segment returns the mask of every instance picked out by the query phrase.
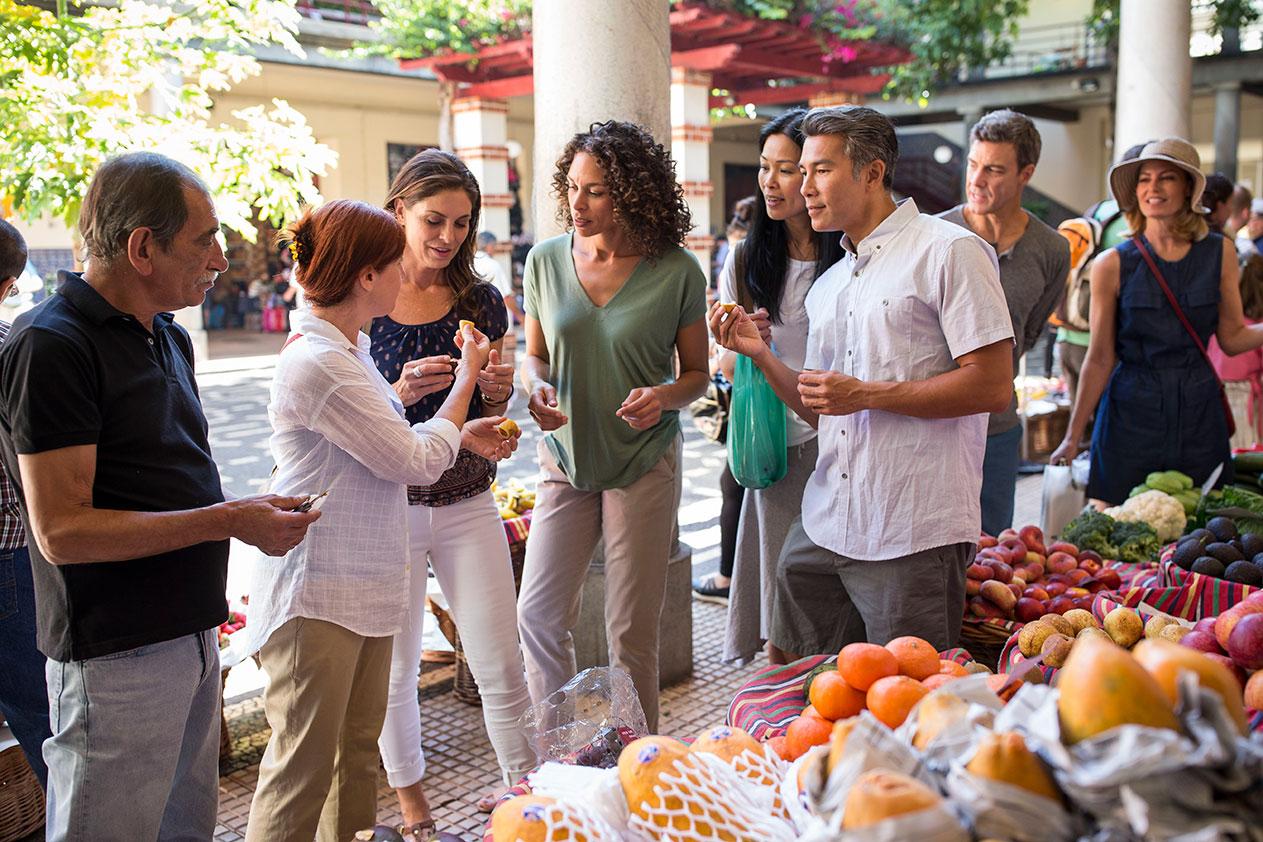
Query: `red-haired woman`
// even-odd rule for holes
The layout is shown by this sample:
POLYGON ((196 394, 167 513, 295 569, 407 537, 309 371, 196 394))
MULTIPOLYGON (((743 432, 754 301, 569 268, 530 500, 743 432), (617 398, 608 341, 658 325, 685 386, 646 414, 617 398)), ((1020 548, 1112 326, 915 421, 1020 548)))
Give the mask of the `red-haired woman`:
MULTIPOLYGON (((454 465, 432 484, 415 483, 408 488, 407 529, 417 574, 411 578, 409 602, 412 613, 394 642, 388 707, 379 745, 388 782, 396 789, 407 832, 422 840, 434 827, 422 785, 425 768, 418 691, 426 585, 426 559, 449 605, 480 694, 485 725, 506 783, 511 784, 536 765, 536 756, 517 722, 530 704, 516 627, 516 600, 508 542, 490 487, 495 475, 494 464, 473 451, 461 450, 454 465)), ((398 171, 384 205, 402 223, 407 243, 401 260, 402 287, 394 308, 371 325, 372 355, 380 373, 393 384, 410 423, 426 421, 453 399, 452 352, 461 319, 473 321, 491 342, 488 363, 480 374, 476 390, 464 399, 471 418, 502 413, 513 391, 513 370, 498 360, 508 326, 504 300, 496 287, 476 274, 474 261, 481 196, 476 179, 456 156, 433 148, 414 156, 398 171)))
POLYGON ((258 646, 269 679, 264 708, 273 732, 261 764, 246 837, 254 842, 294 839, 342 842, 375 822, 377 742, 385 713, 392 642, 409 617, 409 578, 426 575, 421 564, 411 570, 405 528, 408 483, 430 484, 454 464, 461 447, 493 460, 507 457, 517 444, 494 429, 502 418, 486 417, 466 422, 467 406, 489 352, 489 340, 472 327, 462 331, 451 396, 429 421, 410 426, 396 393, 376 369, 360 326, 391 311, 400 290, 404 232, 392 214, 359 202, 335 201, 305 215, 287 231, 297 262, 295 277, 304 290, 311 309, 295 312, 293 335, 278 359, 269 408, 275 492, 298 495, 326 492, 319 528, 280 562, 265 561, 256 568, 250 598, 252 646, 258 646))

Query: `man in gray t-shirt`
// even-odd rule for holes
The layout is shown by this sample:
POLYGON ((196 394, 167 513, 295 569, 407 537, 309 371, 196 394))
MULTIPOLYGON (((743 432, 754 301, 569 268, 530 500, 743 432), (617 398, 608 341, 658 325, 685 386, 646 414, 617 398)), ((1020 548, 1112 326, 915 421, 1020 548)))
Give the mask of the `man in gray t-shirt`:
MULTIPOLYGON (((944 219, 973 231, 994 247, 999 259, 999 272, 1015 334, 1014 372, 1022 355, 1034 347, 1063 291, 1069 270, 1069 246, 1062 236, 1022 208, 1022 194, 1038 163, 1041 139, 1031 119, 1008 109, 989 113, 971 128, 965 203, 939 215, 944 219)), ((983 531, 993 535, 1012 525, 1021 433, 1015 394, 1007 410, 990 415, 984 463, 981 497, 983 531)))

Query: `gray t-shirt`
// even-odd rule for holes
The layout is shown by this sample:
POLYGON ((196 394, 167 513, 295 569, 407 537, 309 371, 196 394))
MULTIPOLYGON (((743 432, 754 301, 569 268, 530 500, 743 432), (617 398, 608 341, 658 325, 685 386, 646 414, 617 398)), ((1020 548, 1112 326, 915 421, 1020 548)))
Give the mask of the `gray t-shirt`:
MULTIPOLYGON (((1014 349, 1014 372, 1016 376, 1021 357, 1035 345, 1064 290, 1069 270, 1069 245, 1062 235, 1028 212, 1029 219, 1026 231, 1013 247, 998 256, 1000 281, 1005 294, 1016 341, 1014 349)), ((1016 393, 1005 411, 990 415, 987 435, 1006 432, 1019 425, 1016 393)), ((962 204, 940 214, 941 218, 968 229, 962 204)))

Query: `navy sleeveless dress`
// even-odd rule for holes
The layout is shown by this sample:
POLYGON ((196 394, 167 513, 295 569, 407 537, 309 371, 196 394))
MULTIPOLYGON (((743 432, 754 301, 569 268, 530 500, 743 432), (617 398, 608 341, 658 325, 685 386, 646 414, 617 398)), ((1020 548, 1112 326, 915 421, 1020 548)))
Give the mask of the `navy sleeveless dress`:
MULTIPOLYGON (((1116 247, 1121 261, 1115 347, 1117 362, 1100 402, 1092 440, 1088 496, 1119 505, 1151 471, 1174 469, 1189 475, 1200 486, 1220 462, 1225 465, 1218 486, 1233 479, 1228 429, 1215 375, 1180 321, 1133 241, 1128 239, 1116 247)), ((1205 345, 1217 328, 1223 239, 1212 233, 1194 245, 1179 262, 1166 262, 1145 242, 1185 314, 1205 345)))

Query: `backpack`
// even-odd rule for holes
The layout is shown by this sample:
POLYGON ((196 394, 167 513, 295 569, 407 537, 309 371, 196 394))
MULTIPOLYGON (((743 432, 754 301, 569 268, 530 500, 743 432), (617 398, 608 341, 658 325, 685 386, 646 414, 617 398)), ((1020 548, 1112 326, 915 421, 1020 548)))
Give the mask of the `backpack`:
POLYGON ((1064 221, 1058 225, 1057 230, 1070 244, 1070 268, 1063 297, 1057 311, 1057 318, 1069 328, 1080 331, 1087 331, 1089 327, 1090 299, 1090 265, 1101 249, 1102 224, 1098 221, 1088 217, 1076 217, 1064 221))

